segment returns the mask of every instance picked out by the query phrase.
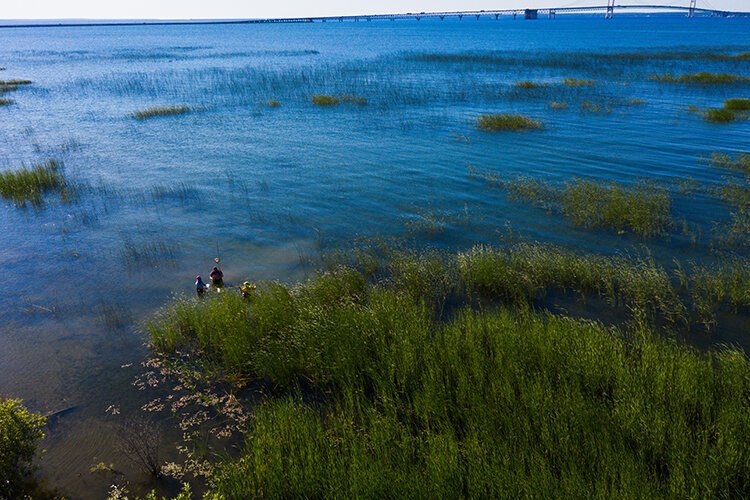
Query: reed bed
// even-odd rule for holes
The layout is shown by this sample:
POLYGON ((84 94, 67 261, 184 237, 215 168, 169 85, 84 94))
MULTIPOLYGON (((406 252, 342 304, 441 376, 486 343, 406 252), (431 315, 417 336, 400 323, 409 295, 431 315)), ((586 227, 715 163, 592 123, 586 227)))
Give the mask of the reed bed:
POLYGON ((734 112, 728 109, 720 108, 711 108, 703 111, 703 120, 714 123, 726 123, 735 121, 738 117, 734 112))
POLYGON ((746 98, 733 98, 724 101, 723 107, 727 110, 738 111, 750 111, 750 99, 746 98))
POLYGON ((750 78, 741 75, 725 73, 713 73, 704 71, 691 74, 684 74, 677 76, 670 73, 659 75, 652 75, 650 79, 658 82, 673 83, 702 84, 704 85, 721 84, 734 84, 750 82, 750 78))
POLYGON ((742 172, 749 176, 750 176, 750 153, 742 153, 734 156, 724 153, 713 153, 710 158, 709 163, 713 167, 724 168, 742 172))
POLYGON ((231 380, 267 380, 275 387, 256 408, 240 457, 223 460, 213 471, 211 486, 223 498, 360 496, 473 497, 536 494, 547 496, 699 496, 746 496, 750 491, 745 479, 747 458, 750 454, 750 402, 742 395, 750 391, 750 365, 743 352, 729 348, 701 353, 655 334, 637 314, 634 323, 621 329, 533 310, 525 300, 547 285, 586 290, 647 311, 680 314, 679 302, 667 273, 647 258, 577 256, 549 247, 518 246, 507 250, 479 247, 456 256, 401 256, 402 261, 387 263, 391 276, 370 281, 356 268, 338 267, 296 287, 266 282, 249 301, 228 293, 199 300, 179 299, 147 325, 152 348, 166 356, 197 354, 201 371, 215 369, 231 380), (433 302, 460 291, 503 299, 504 306, 458 305, 446 317, 432 307, 433 302))
POLYGON ((62 164, 55 160, 51 159, 44 163, 29 168, 25 167, 14 171, 0 172, 0 196, 19 207, 24 207, 29 204, 36 208, 42 207, 44 203, 44 195, 50 192, 57 191, 64 200, 69 194, 62 171, 62 164))
POLYGON ((569 87, 579 87, 592 86, 597 83, 593 80, 588 79, 568 78, 563 78, 563 84, 569 87))
POLYGON ((665 235, 673 225, 673 219, 671 213, 671 198, 667 190, 647 181, 641 181, 632 186, 628 186, 614 182, 604 183, 580 179, 571 181, 559 186, 540 180, 528 178, 520 178, 509 180, 501 180, 492 175, 480 174, 490 185, 505 190, 511 200, 525 202, 544 209, 562 214, 578 226, 588 228, 606 228, 615 230, 622 234, 628 231, 645 238, 665 235))
POLYGON ((366 98, 356 95, 346 94, 337 96, 318 94, 312 96, 311 100, 313 104, 320 106, 336 106, 343 103, 347 104, 364 105, 368 102, 366 98))
POLYGON ((479 129, 490 132, 511 131, 520 131, 537 130, 545 127, 542 122, 523 115, 513 114, 486 114, 479 117, 476 124, 479 129))
POLYGON ((132 116, 138 120, 144 120, 157 117, 173 116, 187 114, 192 110, 188 106, 182 105, 178 105, 176 106, 163 106, 153 107, 132 113, 132 116))

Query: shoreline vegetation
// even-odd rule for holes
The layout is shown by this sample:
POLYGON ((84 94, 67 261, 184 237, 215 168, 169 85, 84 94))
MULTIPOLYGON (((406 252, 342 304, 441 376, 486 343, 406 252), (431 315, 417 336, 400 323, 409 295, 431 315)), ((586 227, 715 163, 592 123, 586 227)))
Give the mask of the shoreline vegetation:
POLYGON ((151 346, 168 374, 224 382, 238 389, 260 381, 269 388, 254 407, 252 423, 240 427, 246 442, 239 455, 210 464, 211 492, 222 498, 298 496, 488 496, 559 495, 740 496, 750 493, 745 477, 750 448, 750 403, 741 395, 750 390, 750 364, 742 351, 727 347, 702 352, 671 339, 662 325, 684 324, 712 309, 750 306, 743 291, 750 268, 676 270, 674 277, 647 257, 580 255, 549 245, 523 244, 507 248, 476 247, 460 254, 392 252, 385 256, 362 251, 336 257, 330 270, 300 284, 262 283, 250 301, 229 293, 200 300, 179 298, 146 325, 151 346), (625 316, 623 322, 613 326, 544 309, 538 301, 555 289, 584 301, 602 300, 600 316, 625 316))

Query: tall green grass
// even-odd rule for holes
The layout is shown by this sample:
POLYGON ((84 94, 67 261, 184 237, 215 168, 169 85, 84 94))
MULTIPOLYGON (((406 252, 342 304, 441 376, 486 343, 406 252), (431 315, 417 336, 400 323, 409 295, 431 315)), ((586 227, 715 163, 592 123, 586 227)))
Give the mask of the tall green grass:
POLYGON ((482 176, 491 185, 504 189, 512 200, 526 202, 553 211, 561 213, 578 226, 589 228, 609 228, 622 233, 629 231, 641 237, 652 237, 666 234, 673 225, 671 210, 671 198, 667 190, 647 181, 642 181, 630 186, 614 182, 604 183, 581 179, 577 179, 558 186, 542 180, 527 178, 504 180, 486 174, 482 176))
MULTIPOLYGON (((367 284, 359 273, 341 268, 295 288, 267 283, 250 303, 230 294, 203 301, 180 301, 149 327, 154 348, 186 350, 193 346, 231 372, 240 372, 274 382, 279 389, 258 406, 240 458, 222 463, 212 482, 215 492, 227 498, 273 497, 384 496, 440 497, 553 496, 729 496, 750 494, 744 478, 750 454, 750 403, 743 395, 750 390, 750 365, 742 352, 729 349, 703 354, 657 336, 640 323, 624 331, 594 323, 534 312, 522 307, 481 311, 457 308, 448 321, 438 321, 421 298, 419 280, 407 280, 416 288, 367 284), (295 387, 301 379, 317 396, 303 398, 295 387)), ((635 285, 630 293, 648 302, 654 298, 652 287, 635 285)), ((479 249, 466 259, 497 258, 479 249)), ((413 277, 418 260, 407 266, 406 274, 413 277)), ((591 276, 587 266, 578 266, 578 271, 591 276)), ((496 261, 485 272, 498 273, 496 261)), ((546 271, 556 271, 561 265, 555 262, 546 271)), ((579 281, 575 271, 564 278, 579 281)), ((519 274, 512 281, 524 283, 519 274)))
POLYGON ((491 132, 506 131, 522 131, 540 129, 544 127, 543 123, 537 120, 522 115, 514 114, 487 114, 480 116, 477 120, 477 127, 482 130, 491 132))
POLYGON ((54 191, 59 192, 63 198, 70 195, 69 190, 66 186, 62 171, 62 165, 54 159, 30 168, 24 168, 13 171, 0 172, 0 196, 23 208, 28 203, 35 207, 44 206, 44 194, 54 191))

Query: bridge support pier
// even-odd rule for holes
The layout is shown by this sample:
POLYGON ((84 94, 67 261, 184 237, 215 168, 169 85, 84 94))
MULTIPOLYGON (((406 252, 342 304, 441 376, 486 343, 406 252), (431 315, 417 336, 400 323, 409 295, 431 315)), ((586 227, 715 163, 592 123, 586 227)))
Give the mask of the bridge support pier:
POLYGON ((695 14, 696 4, 696 0, 690 0, 690 4, 688 12, 688 16, 689 18, 693 18, 695 14))
POLYGON ((605 19, 612 19, 614 16, 614 4, 615 0, 607 0, 607 4, 605 14, 605 19))
POLYGON ((500 14, 495 14, 495 20, 499 20, 499 18, 500 14))
POLYGON ((555 10, 551 9, 549 12, 549 19, 554 19, 556 18, 556 14, 555 10))

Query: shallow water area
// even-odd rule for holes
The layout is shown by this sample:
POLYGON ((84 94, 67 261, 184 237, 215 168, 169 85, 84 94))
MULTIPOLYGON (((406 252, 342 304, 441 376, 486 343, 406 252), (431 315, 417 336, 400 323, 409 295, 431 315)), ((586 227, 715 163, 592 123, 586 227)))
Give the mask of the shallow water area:
MULTIPOLYGON (((685 107, 720 107, 725 99, 750 96, 750 85, 678 85, 649 80, 655 74, 709 71, 750 76, 750 60, 711 58, 750 51, 750 19, 621 16, 612 20, 561 16, 554 20, 437 20, 299 25, 179 26, 0 29, 0 79, 26 78, 34 82, 8 94, 16 103, 0 108, 0 172, 54 158, 64 163, 65 178, 78 186, 78 200, 69 204, 50 193, 45 208, 18 208, 5 201, 0 205, 1 263, 9 292, 0 296, 0 394, 23 398, 32 409, 47 413, 69 409, 49 427, 42 473, 71 498, 102 498, 112 479, 88 472, 97 462, 113 462, 136 482, 145 480, 116 452, 111 431, 121 416, 134 413, 155 396, 132 385, 147 354, 139 324, 178 293, 192 294, 195 274, 207 275, 218 254, 228 284, 269 279, 296 281, 313 272, 312 261, 325 251, 347 246, 357 239, 394 238, 411 244, 457 250, 514 237, 568 245, 581 251, 611 253, 647 248, 660 263, 680 259, 709 260, 731 208, 706 193, 682 196, 677 185, 689 177, 706 190, 721 185, 731 175, 706 164, 712 152, 742 153, 750 143, 750 120, 714 125, 685 107), (561 183, 577 177, 630 184, 647 177, 671 190, 674 216, 704 228, 697 244, 680 234, 645 240, 634 235, 575 227, 562 216, 512 201, 472 173, 472 168, 508 179, 521 175, 561 183), (488 133, 477 130, 475 121, 483 113, 520 113, 544 122, 544 129, 518 133, 488 133), (189 106, 190 113, 137 120, 131 114, 154 106, 189 106), (320 107, 310 101, 314 94, 364 97, 368 103, 320 107), (569 87, 563 78, 593 79, 594 86, 569 87), (542 88, 522 90, 514 83, 528 80, 547 84, 542 88), (551 109, 551 101, 567 103, 567 109, 551 109)), ((694 342, 704 347, 726 341, 749 347, 742 321, 694 342)))

